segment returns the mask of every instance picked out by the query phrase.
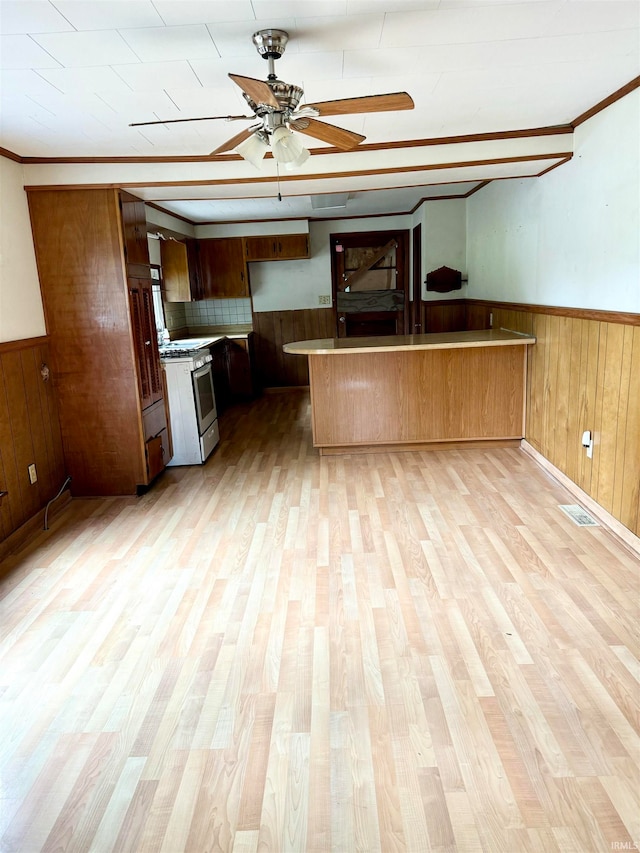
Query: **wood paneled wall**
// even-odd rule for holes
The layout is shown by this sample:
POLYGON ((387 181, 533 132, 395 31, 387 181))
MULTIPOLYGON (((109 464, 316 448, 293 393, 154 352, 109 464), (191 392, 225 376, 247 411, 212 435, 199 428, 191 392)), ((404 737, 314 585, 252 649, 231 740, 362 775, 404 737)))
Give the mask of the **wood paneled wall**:
POLYGON ((452 331, 460 331, 466 329, 466 307, 464 298, 447 300, 423 301, 421 306, 422 312, 422 327, 425 333, 436 333, 452 331))
POLYGON ((0 344, 0 491, 9 492, 0 502, 0 543, 43 508, 62 486, 65 476, 61 436, 53 379, 43 380, 42 367, 50 364, 48 346, 44 337, 31 340, 0 344), (38 481, 33 485, 29 482, 28 467, 33 462, 36 466, 38 481))
POLYGON ((538 343, 529 349, 526 438, 531 445, 606 510, 635 534, 640 536, 640 317, 565 309, 534 307, 512 308, 499 303, 467 305, 467 318, 473 323, 487 322, 492 312, 494 328, 506 328, 535 335, 538 343), (591 431, 595 440, 592 460, 587 457, 580 440, 585 429, 591 431))
MULTIPOLYGON (((640 317, 604 312, 457 299, 423 303, 423 327, 426 332, 456 331, 489 328, 505 328, 535 335, 538 343, 529 349, 526 438, 529 443, 600 505, 635 534, 640 536, 640 317), (595 438, 593 458, 588 460, 580 439, 584 430, 591 430, 595 438)), ((258 368, 265 386, 308 384, 307 358, 282 354, 283 342, 334 336, 332 309, 254 314, 258 368)))
POLYGON ((253 313, 255 360, 261 387, 279 387, 308 385, 309 381, 307 357, 283 353, 282 347, 286 342, 330 338, 335 336, 333 308, 319 308, 269 312, 253 313))

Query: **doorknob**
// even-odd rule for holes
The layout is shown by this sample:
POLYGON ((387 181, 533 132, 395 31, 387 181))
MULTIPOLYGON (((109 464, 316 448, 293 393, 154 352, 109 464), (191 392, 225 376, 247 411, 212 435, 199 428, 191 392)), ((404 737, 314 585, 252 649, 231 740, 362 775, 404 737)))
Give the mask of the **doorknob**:
POLYGON ((345 323, 345 318, 344 316, 340 316, 339 318, 339 322, 341 323, 345 323))

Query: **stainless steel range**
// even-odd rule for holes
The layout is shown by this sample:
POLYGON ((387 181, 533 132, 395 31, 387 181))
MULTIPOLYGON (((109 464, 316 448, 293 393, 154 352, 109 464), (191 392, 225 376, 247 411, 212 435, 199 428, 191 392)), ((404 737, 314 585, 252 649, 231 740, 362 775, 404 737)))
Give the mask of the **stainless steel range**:
POLYGON ((205 344, 212 343, 212 339, 185 339, 164 344, 159 348, 166 375, 173 445, 173 457, 169 465, 191 465, 204 463, 219 441, 219 433, 211 364, 212 358, 205 344))

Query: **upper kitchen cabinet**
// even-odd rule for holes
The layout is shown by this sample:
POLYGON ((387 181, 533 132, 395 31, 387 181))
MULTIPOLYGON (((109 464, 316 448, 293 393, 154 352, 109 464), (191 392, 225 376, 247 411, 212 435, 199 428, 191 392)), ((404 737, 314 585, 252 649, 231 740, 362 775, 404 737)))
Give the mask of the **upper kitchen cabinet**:
POLYGON ((249 262, 254 261, 281 260, 305 259, 310 257, 309 248, 309 234, 284 234, 282 235, 260 236, 245 237, 245 260, 249 262))
POLYGON ((150 277, 150 261, 149 257, 145 208, 144 202, 124 191, 120 191, 119 196, 124 244, 124 258, 127 265, 127 274, 136 277, 150 277))
POLYGON ((249 296, 248 278, 243 250, 243 238, 238 237, 230 238, 215 238, 199 240, 200 265, 203 285, 203 294, 205 299, 220 298, 240 298, 249 296))
POLYGON ((164 240, 160 242, 161 260, 163 279, 163 299, 168 302, 186 302, 203 298, 198 243, 195 239, 189 239, 184 242, 173 240, 164 240))
POLYGON ((136 494, 140 487, 147 486, 170 457, 161 368, 158 355, 147 243, 129 242, 137 247, 133 264, 130 248, 125 256, 126 233, 133 220, 125 221, 124 211, 131 212, 128 201, 121 207, 118 189, 75 189, 71 190, 30 190, 28 195, 35 251, 48 331, 52 373, 58 399, 66 471, 71 477, 71 491, 75 496, 136 494), (137 277, 126 273, 133 268, 143 273, 137 277))

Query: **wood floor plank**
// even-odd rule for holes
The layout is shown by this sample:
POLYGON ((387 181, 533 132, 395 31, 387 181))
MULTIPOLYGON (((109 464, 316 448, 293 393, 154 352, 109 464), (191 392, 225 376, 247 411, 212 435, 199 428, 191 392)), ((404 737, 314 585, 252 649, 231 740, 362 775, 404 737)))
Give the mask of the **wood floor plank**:
POLYGON ((222 419, 220 444, 205 466, 168 469, 140 499, 73 500, 22 552, 6 559, 0 578, 0 772, 3 780, 0 849, 9 853, 47 851, 166 853, 401 853, 601 853, 640 846, 640 638, 637 631, 639 559, 604 527, 578 529, 557 507, 576 500, 516 448, 319 456, 311 445, 309 395, 304 388, 227 409, 222 419))

